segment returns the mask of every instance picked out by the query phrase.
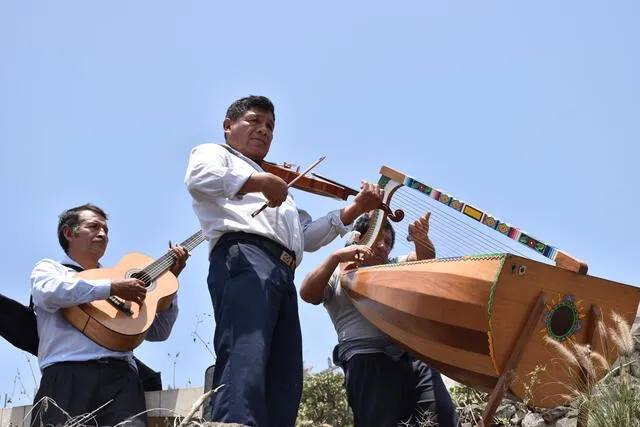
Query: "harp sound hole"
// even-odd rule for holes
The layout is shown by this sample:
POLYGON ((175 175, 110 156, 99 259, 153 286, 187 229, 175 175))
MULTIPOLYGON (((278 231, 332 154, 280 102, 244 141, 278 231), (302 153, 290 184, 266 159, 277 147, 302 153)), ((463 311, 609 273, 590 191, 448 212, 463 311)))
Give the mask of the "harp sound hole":
POLYGON ((551 333, 555 336, 561 339, 564 338, 573 333, 576 321, 576 314, 573 309, 565 305, 557 306, 551 315, 549 327, 551 333))

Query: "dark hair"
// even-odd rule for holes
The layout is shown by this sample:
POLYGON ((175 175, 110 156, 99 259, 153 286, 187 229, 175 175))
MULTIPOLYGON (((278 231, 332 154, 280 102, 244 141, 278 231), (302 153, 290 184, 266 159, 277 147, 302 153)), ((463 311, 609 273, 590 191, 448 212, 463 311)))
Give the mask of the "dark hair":
POLYGON ((234 102, 228 107, 225 118, 229 118, 233 121, 241 117, 248 111, 252 109, 256 109, 269 112, 275 117, 274 105, 267 97, 250 95, 250 96, 239 99, 234 102))
MULTIPOLYGON (((353 230, 359 232, 360 236, 364 236, 369 227, 370 223, 370 217, 368 213, 365 213, 357 219, 353 227, 353 230)), ((391 237, 391 243, 390 248, 392 249, 395 243, 395 232, 389 220, 386 217, 384 224, 385 229, 389 230, 391 237)))
POLYGON ((69 243, 63 232, 65 228, 71 228, 73 231, 80 223, 80 213, 87 210, 99 215, 105 219, 108 219, 107 214, 100 208, 90 203, 86 203, 86 204, 68 209, 59 215, 58 232, 58 240, 65 253, 68 253, 69 243))

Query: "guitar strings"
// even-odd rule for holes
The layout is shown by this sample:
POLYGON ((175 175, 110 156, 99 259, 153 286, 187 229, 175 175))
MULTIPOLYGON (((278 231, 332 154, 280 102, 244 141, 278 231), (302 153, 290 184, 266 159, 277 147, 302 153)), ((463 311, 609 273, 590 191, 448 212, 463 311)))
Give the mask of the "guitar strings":
MULTIPOLYGON (((170 268, 175 259, 175 254, 169 251, 146 267, 139 272, 143 277, 142 279, 146 286, 148 286, 160 275, 170 268)), ((180 244, 189 252, 194 248, 205 240, 205 238, 201 230, 200 230, 180 244)))

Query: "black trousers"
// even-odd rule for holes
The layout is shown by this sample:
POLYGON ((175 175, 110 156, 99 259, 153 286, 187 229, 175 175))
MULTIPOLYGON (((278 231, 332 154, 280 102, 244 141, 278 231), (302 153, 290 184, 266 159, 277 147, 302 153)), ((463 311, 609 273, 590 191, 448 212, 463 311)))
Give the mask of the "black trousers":
POLYGON ((424 421, 428 420, 440 427, 454 427, 458 421, 454 405, 438 371, 406 354, 396 361, 382 352, 372 354, 356 354, 342 365, 345 372, 345 385, 349 404, 354 414, 354 427, 395 427, 401 422, 408 426, 424 425, 424 421))
POLYGON ((38 392, 35 397, 31 421, 31 426, 61 426, 71 418, 90 413, 104 406, 78 425, 113 426, 136 415, 127 426, 147 426, 147 414, 138 415, 146 409, 142 385, 135 370, 125 361, 110 359, 100 361, 76 362, 63 362, 54 364, 44 369, 38 392), (42 398, 46 396, 55 401, 55 405, 51 402, 45 403, 42 398))
POLYGON ((217 356, 212 387, 225 386, 212 396, 212 421, 263 427, 294 427, 302 391, 303 370, 301 333, 298 314, 297 297, 293 271, 272 254, 256 244, 238 241, 224 241, 217 245, 211 256, 208 282, 215 318, 214 348, 217 356))

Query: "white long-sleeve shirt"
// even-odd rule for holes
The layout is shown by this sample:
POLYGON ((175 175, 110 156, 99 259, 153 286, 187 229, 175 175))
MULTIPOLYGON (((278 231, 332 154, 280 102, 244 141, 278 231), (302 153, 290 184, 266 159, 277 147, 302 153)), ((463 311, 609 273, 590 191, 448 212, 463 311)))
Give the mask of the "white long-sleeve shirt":
POLYGON ((224 233, 240 231, 264 236, 281 244, 295 253, 297 264, 301 262, 304 250, 312 252, 329 243, 339 235, 344 235, 352 227, 344 225, 340 219, 339 211, 333 211, 325 216, 313 221, 307 212, 297 209, 293 197, 289 194, 285 202, 277 208, 267 208, 254 218, 250 215, 268 201, 261 192, 238 195, 239 191, 253 173, 263 172, 259 165, 228 146, 208 143, 197 146, 191 152, 185 178, 185 183, 193 199, 193 208, 200 222, 203 231, 209 242, 209 253, 224 233))
MULTIPOLYGON (((89 302, 108 298, 111 291, 111 279, 93 280, 86 280, 73 277, 76 271, 61 264, 81 266, 67 255, 60 263, 47 258, 38 262, 31 273, 31 289, 37 321, 39 338, 38 361, 41 369, 58 362, 69 361, 85 361, 107 357, 124 358, 135 368, 132 352, 118 352, 107 349, 94 342, 79 331, 66 320, 61 309, 89 302)), ((150 341, 161 341, 167 339, 178 314, 177 294, 170 308, 157 314, 145 338, 150 341)))

